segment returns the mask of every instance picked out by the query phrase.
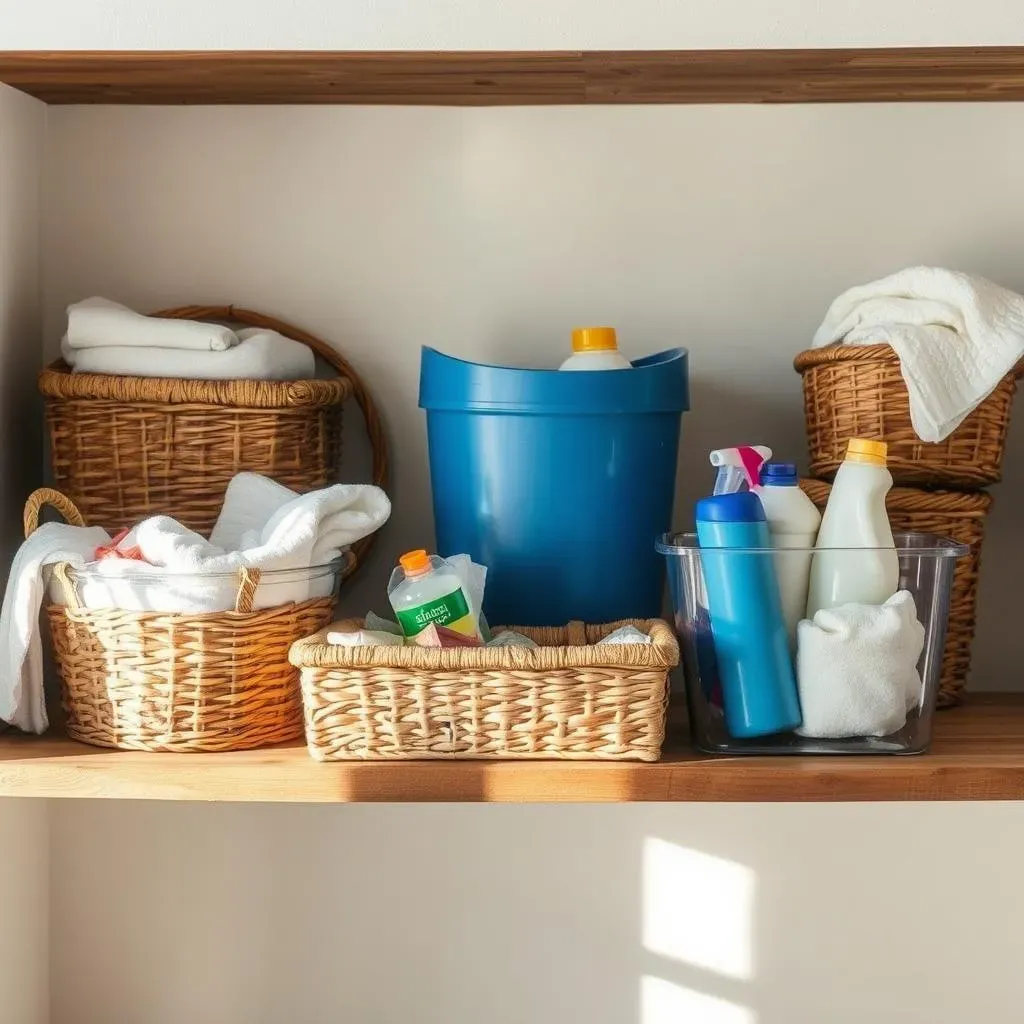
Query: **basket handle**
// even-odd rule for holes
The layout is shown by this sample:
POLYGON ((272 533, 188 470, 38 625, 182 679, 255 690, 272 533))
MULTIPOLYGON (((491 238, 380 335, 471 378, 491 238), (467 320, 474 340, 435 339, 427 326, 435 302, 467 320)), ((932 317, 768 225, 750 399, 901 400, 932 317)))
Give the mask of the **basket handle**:
MULTIPOLYGON (((386 491, 389 479, 389 462, 387 441, 379 411, 368 389, 352 365, 331 346, 307 332, 269 316, 250 310, 233 306, 202 306, 196 305, 162 310, 150 315, 158 317, 179 319, 231 321, 275 331, 305 345, 351 382, 353 394, 362 413, 372 449, 372 482, 386 491)), ((374 542, 376 534, 372 534, 353 545, 357 569, 374 542)))
POLYGON ((38 528, 40 513, 47 504, 54 507, 70 525, 82 527, 86 525, 84 518, 72 500, 57 490, 44 487, 32 492, 26 502, 23 515, 24 534, 27 539, 38 528))

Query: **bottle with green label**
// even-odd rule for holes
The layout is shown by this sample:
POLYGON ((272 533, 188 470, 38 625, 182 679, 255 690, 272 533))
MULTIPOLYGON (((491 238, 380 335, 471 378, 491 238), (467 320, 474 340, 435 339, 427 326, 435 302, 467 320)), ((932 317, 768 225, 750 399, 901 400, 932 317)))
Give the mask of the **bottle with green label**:
POLYGON ((459 576, 444 559, 420 549, 400 556, 400 565, 392 574, 388 587, 388 596, 404 635, 410 639, 433 623, 472 637, 480 637, 477 617, 470 607, 459 576))

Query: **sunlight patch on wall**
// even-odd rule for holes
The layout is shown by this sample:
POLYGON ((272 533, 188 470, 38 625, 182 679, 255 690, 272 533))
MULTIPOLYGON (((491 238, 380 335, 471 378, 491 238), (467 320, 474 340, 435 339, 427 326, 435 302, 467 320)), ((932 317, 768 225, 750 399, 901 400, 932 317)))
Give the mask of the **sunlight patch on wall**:
POLYGON ((750 980, 754 973, 752 942, 754 901, 756 878, 753 870, 744 865, 651 837, 645 840, 643 854, 643 945, 650 952, 739 980, 750 980))
POLYGON ((645 976, 641 980, 641 1003, 640 1024, 756 1024, 756 1014, 749 1008, 720 998, 700 993, 655 977, 645 976))

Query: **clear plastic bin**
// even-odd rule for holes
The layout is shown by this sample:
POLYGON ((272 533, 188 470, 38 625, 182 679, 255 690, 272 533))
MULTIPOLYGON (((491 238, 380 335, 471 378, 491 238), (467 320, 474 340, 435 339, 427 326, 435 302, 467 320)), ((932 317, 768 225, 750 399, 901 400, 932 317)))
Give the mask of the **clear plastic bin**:
MULTIPOLYGON (((908 713, 905 726, 898 731, 881 737, 863 736, 840 739, 814 739, 791 732, 752 739, 736 739, 728 733, 722 706, 698 541, 694 534, 665 534, 656 547, 666 558, 676 629, 679 639, 693 744, 707 753, 750 754, 795 754, 920 753, 927 749, 931 739, 933 716, 939 683, 955 560, 968 552, 966 546, 933 534, 905 533, 894 537, 900 566, 899 588, 910 592, 914 599, 918 618, 925 630, 924 646, 917 666, 921 681, 919 697, 908 713)), ((774 558, 779 549, 730 549, 730 555, 747 558, 774 558)), ((785 549, 787 555, 807 557, 808 549, 785 549)))

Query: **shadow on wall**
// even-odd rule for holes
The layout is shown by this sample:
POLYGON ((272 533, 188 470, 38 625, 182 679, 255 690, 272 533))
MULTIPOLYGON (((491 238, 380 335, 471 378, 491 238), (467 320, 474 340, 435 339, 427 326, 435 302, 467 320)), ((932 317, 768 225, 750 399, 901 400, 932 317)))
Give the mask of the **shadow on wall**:
POLYGON ((563 1024, 567 1021, 603 1024, 862 1024, 866 1020, 923 1020, 943 1024, 1006 1015, 1021 997, 1017 955, 1024 932, 1024 901, 1012 836, 1020 817, 1010 805, 914 806, 910 829, 905 805, 729 805, 280 807, 64 801, 53 807, 52 1024, 174 1024, 195 1019, 225 1024, 324 1024, 341 1020, 361 1024, 563 1024), (975 876, 972 885, 949 884, 953 877, 975 876))

